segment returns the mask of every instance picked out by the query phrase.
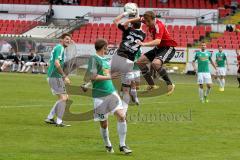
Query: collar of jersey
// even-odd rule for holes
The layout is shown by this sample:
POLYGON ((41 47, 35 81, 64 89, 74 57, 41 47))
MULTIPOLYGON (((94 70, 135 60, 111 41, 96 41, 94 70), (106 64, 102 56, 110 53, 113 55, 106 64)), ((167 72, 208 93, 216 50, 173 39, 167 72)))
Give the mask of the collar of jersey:
POLYGON ((102 59, 105 59, 105 57, 103 57, 99 56, 96 52, 95 54, 96 56, 102 59))

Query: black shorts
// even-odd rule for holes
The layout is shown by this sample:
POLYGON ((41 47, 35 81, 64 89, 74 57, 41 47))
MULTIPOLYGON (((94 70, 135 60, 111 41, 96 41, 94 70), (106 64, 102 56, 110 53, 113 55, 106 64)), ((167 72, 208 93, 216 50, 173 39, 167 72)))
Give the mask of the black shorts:
POLYGON ((237 73, 240 74, 240 68, 239 66, 237 73))
POLYGON ((167 63, 172 59, 175 54, 176 51, 174 47, 164 47, 158 48, 156 47, 146 53, 144 55, 152 62, 156 57, 156 59, 160 59, 163 63, 167 63))

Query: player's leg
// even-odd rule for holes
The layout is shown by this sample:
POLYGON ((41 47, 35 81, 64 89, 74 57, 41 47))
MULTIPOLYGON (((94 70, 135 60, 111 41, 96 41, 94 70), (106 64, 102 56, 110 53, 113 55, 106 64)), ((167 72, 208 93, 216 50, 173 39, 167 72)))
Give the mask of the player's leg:
POLYGON ((65 85, 62 79, 63 78, 48 78, 48 82, 53 94, 57 95, 58 99, 52 108, 49 114, 48 115, 47 119, 44 121, 47 123, 56 124, 56 126, 61 127, 69 126, 71 125, 66 125, 64 124, 62 119, 65 111, 66 105, 66 103, 68 99, 68 95, 66 94, 65 85), (56 121, 55 123, 54 118, 55 114, 57 118, 56 121))
POLYGON ((5 63, 4 62, 4 60, 0 60, 0 72, 2 71, 1 68, 2 65, 1 64, 5 63))
POLYGON ((33 62, 31 68, 32 66, 32 73, 36 73, 37 63, 35 62, 33 62))
POLYGON ((219 85, 219 90, 221 90, 222 86, 223 86, 222 81, 220 77, 221 76, 217 76, 217 80, 219 85))
POLYGON ((114 110, 117 106, 119 104, 117 104, 113 102, 119 101, 120 98, 112 94, 104 97, 101 97, 93 98, 94 104, 94 121, 100 121, 100 132, 104 141, 106 151, 112 153, 114 152, 112 145, 109 138, 108 121, 108 114, 114 110))
POLYGON ((100 121, 100 132, 103 139, 105 145, 106 151, 110 153, 114 153, 114 151, 112 145, 110 141, 109 135, 108 124, 108 120, 103 120, 105 121, 100 121))
POLYGON ((151 74, 149 69, 147 65, 148 64, 154 59, 154 52, 155 51, 151 50, 150 51, 140 57, 136 63, 141 71, 142 74, 147 83, 151 86, 154 86, 154 82, 151 74))
POLYGON ((0 60, 0 67, 4 62, 4 60, 0 60))
POLYGON ((121 77, 121 81, 122 85, 121 87, 122 93, 122 97, 123 101, 122 102, 124 109, 125 114, 127 111, 128 105, 130 101, 130 94, 131 82, 132 76, 133 78, 132 72, 130 72, 123 74, 121 77))
POLYGON ((157 77, 156 70, 152 67, 154 66, 150 65, 150 72, 153 78, 156 79, 157 77))
POLYGON ((20 72, 21 70, 22 65, 22 61, 19 61, 18 63, 18 67, 17 72, 20 72))
POLYGON ((217 75, 217 79, 219 86, 219 90, 221 90, 222 86, 222 82, 220 78, 220 69, 221 68, 217 67, 217 73, 216 77, 217 75))
POLYGON ((197 76, 197 82, 199 86, 199 97, 201 102, 204 103, 204 95, 203 80, 203 74, 202 73, 198 73, 197 76))
POLYGON ((45 69, 46 63, 44 62, 40 62, 41 70, 42 68, 42 73, 46 73, 45 69))
POLYGON ((220 91, 224 91, 225 85, 226 69, 226 68, 223 67, 222 70, 220 80, 221 78, 222 86, 222 90, 220 91))
POLYGON ((133 79, 133 81, 131 81, 130 94, 132 98, 132 101, 138 105, 139 105, 139 101, 137 95, 136 83, 133 79))
POLYGON ((35 62, 35 66, 34 64, 35 68, 35 73, 38 73, 39 72, 40 64, 39 62, 35 62))
POLYGON ((57 118, 56 122, 56 126, 61 127, 65 127, 65 126, 67 127, 71 125, 67 125, 63 123, 63 118, 66 106, 67 101, 68 99, 68 95, 66 94, 61 94, 59 98, 56 113, 57 118))
POLYGON ((207 88, 204 95, 204 99, 207 104, 209 100, 208 101, 208 96, 211 90, 211 84, 209 84, 211 83, 207 84, 207 88))
POLYGON ((4 61, 3 65, 1 67, 1 71, 5 71, 7 68, 8 67, 12 65, 14 63, 11 61, 4 61))
POLYGON ((139 104, 139 100, 137 94, 137 90, 139 89, 140 81, 140 71, 135 71, 134 74, 134 79, 135 80, 131 81, 131 89, 130 93, 134 100, 134 101, 138 106, 139 104))
POLYGON ((117 110, 116 110, 114 114, 116 115, 118 121, 117 126, 117 128, 119 136, 120 145, 119 147, 121 152, 125 153, 126 154, 132 153, 132 149, 131 151, 127 146, 125 142, 126 142, 127 129, 127 125, 124 111, 123 109, 119 109, 117 110))
POLYGON ((28 61, 27 63, 26 61, 26 63, 24 63, 20 72, 24 72, 27 66, 28 61))
POLYGON ((125 115, 127 113, 129 102, 130 104, 130 90, 131 86, 128 84, 122 84, 122 103, 124 110, 123 108, 125 115))
POLYGON ((208 84, 207 85, 207 88, 205 92, 204 97, 205 102, 209 103, 208 102, 208 96, 211 90, 212 81, 211 76, 211 74, 209 73, 204 73, 204 83, 208 84))
POLYGON ((204 102, 204 91, 203 84, 199 84, 199 94, 200 100, 203 104, 204 102))
POLYGON ((61 127, 64 127, 63 120, 62 120, 65 110, 66 104, 67 98, 68 100, 68 95, 66 94, 59 94, 57 95, 58 99, 55 103, 50 111, 50 113, 48 115, 46 120, 45 121, 46 123, 55 124, 61 127), (56 117, 56 122, 54 119, 55 115, 56 117))
POLYGON ((0 69, 0 71, 4 71, 6 69, 8 61, 4 61, 0 69))
POLYGON ((26 68, 25 72, 28 72, 30 70, 34 63, 32 62, 27 62, 26 65, 27 68, 26 68))
POLYGON ((225 85, 225 76, 221 75, 223 76, 220 76, 220 80, 222 85, 221 84, 221 88, 220 91, 224 91, 225 85))
POLYGON ((153 67, 158 73, 161 77, 166 83, 168 86, 168 91, 167 95, 168 95, 172 94, 175 88, 175 86, 172 82, 166 70, 163 65, 164 63, 168 63, 173 57, 175 55, 175 51, 177 51, 172 47, 162 47, 164 48, 159 48, 155 50, 155 57, 153 61, 152 60, 152 65, 153 67))
POLYGON ((14 62, 10 65, 12 65, 12 67, 11 71, 14 72, 16 71, 16 68, 17 64, 18 63, 14 62))
POLYGON ((6 63, 6 69, 8 67, 12 67, 11 70, 12 71, 14 71, 15 64, 14 66, 15 63, 12 61, 8 61, 7 65, 6 63))
POLYGON ((173 93, 175 86, 172 82, 166 70, 163 66, 163 61, 161 59, 157 58, 156 58, 152 61, 152 65, 153 67, 158 73, 165 82, 166 83, 168 87, 168 91, 167 95, 169 95, 173 93))

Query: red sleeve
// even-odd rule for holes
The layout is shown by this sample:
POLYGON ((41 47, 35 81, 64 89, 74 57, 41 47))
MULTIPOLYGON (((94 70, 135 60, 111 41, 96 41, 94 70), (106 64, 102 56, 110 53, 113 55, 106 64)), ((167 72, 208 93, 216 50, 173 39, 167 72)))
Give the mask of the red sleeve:
POLYGON ((156 30, 155 39, 162 39, 164 32, 165 27, 164 26, 162 23, 157 23, 155 27, 156 30))

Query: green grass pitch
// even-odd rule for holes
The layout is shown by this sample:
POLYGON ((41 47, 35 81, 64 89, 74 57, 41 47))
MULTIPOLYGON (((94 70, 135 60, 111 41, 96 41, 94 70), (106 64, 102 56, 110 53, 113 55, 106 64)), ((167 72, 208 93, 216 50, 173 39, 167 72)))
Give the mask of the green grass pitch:
MULTIPOLYGON (((120 159, 129 160, 149 160, 153 159, 172 160, 238 160, 240 156, 240 142, 239 138, 240 132, 240 90, 237 86, 236 77, 231 76, 227 78, 225 92, 221 93, 215 83, 209 97, 210 102, 207 104, 200 104, 198 96, 198 90, 195 76, 175 75, 171 75, 176 84, 176 90, 172 96, 168 97, 164 95, 159 97, 141 98, 140 100, 142 104, 139 108, 135 106, 130 106, 129 111, 130 118, 128 124, 127 144, 132 148, 133 154, 127 156, 119 153, 118 146, 118 139, 115 116, 110 118, 110 136, 115 152, 114 154, 108 154, 105 152, 99 130, 99 124, 93 121, 79 122, 68 122, 73 126, 68 128, 57 128, 54 126, 46 125, 43 121, 54 103, 56 99, 51 93, 47 83, 45 75, 17 74, 12 73, 0 73, 0 160, 98 160, 116 160, 120 159)), ((92 109, 92 99, 87 97, 77 96, 70 97, 74 100, 72 111, 77 112, 92 109)), ((74 84, 81 84, 81 77, 74 76, 70 78, 74 84)))

